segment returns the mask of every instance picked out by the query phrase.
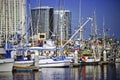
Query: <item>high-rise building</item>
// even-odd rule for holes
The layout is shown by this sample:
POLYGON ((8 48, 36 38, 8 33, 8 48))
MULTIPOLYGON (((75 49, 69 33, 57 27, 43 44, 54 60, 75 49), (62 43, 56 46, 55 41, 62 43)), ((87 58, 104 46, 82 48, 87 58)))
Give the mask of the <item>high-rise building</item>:
POLYGON ((17 30, 21 30, 21 33, 24 34, 25 32, 25 23, 26 9, 26 0, 0 0, 0 32, 1 30, 0 34, 2 34, 4 36, 6 34, 10 36, 10 35, 14 35, 17 30))
POLYGON ((68 10, 55 10, 54 13, 54 33, 57 34, 59 41, 62 37, 62 40, 68 40, 70 38, 71 34, 71 12, 68 10))
POLYGON ((39 33, 45 33, 46 34, 46 38, 49 39, 50 39, 53 31, 53 10, 55 10, 51 7, 45 6, 40 7, 32 8, 31 13, 32 19, 32 23, 31 28, 32 28, 30 33, 34 35, 38 34, 39 33))

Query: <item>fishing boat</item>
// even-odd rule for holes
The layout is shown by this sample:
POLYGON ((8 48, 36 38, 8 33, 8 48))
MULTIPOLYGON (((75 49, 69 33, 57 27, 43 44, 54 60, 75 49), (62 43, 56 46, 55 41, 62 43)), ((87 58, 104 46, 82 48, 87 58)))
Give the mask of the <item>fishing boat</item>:
POLYGON ((39 67, 53 67, 51 68, 56 67, 69 67, 70 65, 70 60, 68 60, 63 56, 62 56, 51 58, 43 56, 40 56, 39 63, 39 67))
POLYGON ((99 58, 95 59, 97 58, 90 56, 82 56, 82 61, 79 62, 84 65, 93 64, 97 64, 101 61, 100 60, 99 58))
POLYGON ((95 42, 94 45, 90 46, 93 48, 89 49, 84 49, 82 52, 81 50, 82 53, 80 61, 81 60, 80 62, 84 64, 98 64, 100 62, 102 50, 102 46, 99 44, 95 45, 95 42))
POLYGON ((7 53, 8 54, 6 50, 5 51, 4 47, 0 46, 0 71, 12 71, 14 59, 10 58, 6 58, 7 53))
POLYGON ((29 49, 30 51, 34 51, 36 55, 37 53, 39 56, 39 62, 38 63, 40 68, 45 67, 69 67, 70 65, 70 60, 67 59, 66 56, 62 55, 56 56, 57 55, 56 51, 57 49, 55 45, 52 45, 54 44, 50 41, 52 40, 50 40, 46 41, 46 44, 43 44, 43 47, 30 47, 29 49))

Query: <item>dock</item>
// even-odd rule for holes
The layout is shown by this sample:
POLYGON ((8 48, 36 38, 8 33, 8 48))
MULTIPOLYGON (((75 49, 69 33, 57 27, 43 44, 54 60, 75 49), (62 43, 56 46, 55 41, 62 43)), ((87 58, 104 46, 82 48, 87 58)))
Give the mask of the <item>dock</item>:
POLYGON ((97 62, 88 63, 86 62, 82 62, 78 63, 71 63, 71 67, 77 67, 89 65, 99 65, 99 63, 97 62))
POLYGON ((71 63, 71 66, 74 67, 84 66, 89 65, 105 65, 118 63, 119 62, 109 61, 101 61, 97 62, 85 62, 75 63, 71 63))
POLYGON ((71 67, 79 67, 80 65, 80 63, 71 63, 71 67))
POLYGON ((39 67, 33 66, 13 66, 13 71, 39 71, 39 67))
POLYGON ((100 60, 99 65, 104 65, 111 64, 115 64, 115 62, 111 61, 101 61, 100 60))

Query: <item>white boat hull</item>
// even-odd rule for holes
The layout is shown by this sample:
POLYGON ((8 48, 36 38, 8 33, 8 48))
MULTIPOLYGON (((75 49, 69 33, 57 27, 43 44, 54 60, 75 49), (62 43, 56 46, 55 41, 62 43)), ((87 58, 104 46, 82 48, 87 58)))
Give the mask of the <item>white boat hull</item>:
POLYGON ((13 67, 13 65, 14 59, 1 59, 0 62, 0 71, 12 71, 13 67))
POLYGON ((97 60, 93 59, 88 59, 84 62, 92 63, 93 62, 99 62, 101 60, 99 59, 95 59, 97 60))
POLYGON ((13 66, 16 67, 25 67, 32 66, 34 62, 32 61, 15 61, 13 66))
POLYGON ((39 62, 39 66, 40 68, 45 67, 69 67, 70 65, 70 60, 61 60, 55 61, 51 59, 43 59, 45 60, 40 60, 39 62))

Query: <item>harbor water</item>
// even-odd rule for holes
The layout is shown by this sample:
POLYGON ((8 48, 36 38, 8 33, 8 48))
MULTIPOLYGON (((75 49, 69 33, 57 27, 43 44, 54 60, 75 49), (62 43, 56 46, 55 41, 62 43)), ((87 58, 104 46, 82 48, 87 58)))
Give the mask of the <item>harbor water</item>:
POLYGON ((40 69, 40 71, 39 72, 27 71, 21 71, 21 70, 14 72, 0 72, 0 80, 120 80, 120 63, 116 63, 116 64, 98 65, 92 66, 93 65, 85 66, 81 66, 78 68, 72 68, 74 67, 66 68, 44 68, 40 69))

